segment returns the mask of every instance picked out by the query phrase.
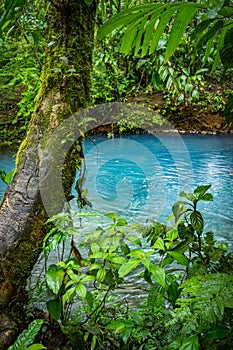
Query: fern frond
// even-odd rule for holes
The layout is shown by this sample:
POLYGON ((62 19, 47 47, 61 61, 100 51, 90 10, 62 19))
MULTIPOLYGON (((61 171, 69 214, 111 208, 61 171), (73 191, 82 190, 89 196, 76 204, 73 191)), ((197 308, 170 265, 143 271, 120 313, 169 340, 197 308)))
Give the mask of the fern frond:
POLYGON ((226 308, 233 308, 233 276, 225 273, 215 273, 202 276, 195 276, 185 281, 181 286, 181 296, 176 303, 179 307, 176 311, 176 316, 184 321, 185 321, 187 327, 191 324, 195 324, 195 331, 201 332, 207 329, 212 325, 222 321, 224 317, 224 312, 226 308))

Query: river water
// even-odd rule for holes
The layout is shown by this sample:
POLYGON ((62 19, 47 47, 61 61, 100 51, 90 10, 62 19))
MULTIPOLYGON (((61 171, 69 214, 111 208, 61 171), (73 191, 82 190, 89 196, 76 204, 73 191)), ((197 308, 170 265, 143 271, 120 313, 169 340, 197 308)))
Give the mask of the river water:
MULTIPOLYGON (((231 247, 233 243, 233 191, 233 135, 185 135, 181 136, 177 134, 143 135, 130 135, 108 139, 104 137, 94 137, 85 141, 86 166, 86 186, 88 190, 87 197, 92 204, 92 209, 102 214, 109 212, 114 212, 125 217, 130 221, 137 222, 145 222, 148 217, 161 222, 165 222, 167 217, 171 214, 172 205, 179 197, 180 190, 192 190, 198 185, 212 184, 210 190, 214 197, 214 201, 200 204, 200 209, 204 214, 206 230, 212 230, 219 240, 226 240, 231 247)), ((8 173, 14 166, 14 153, 6 152, 0 155, 0 167, 8 173)), ((0 180, 0 200, 3 196, 6 186, 0 180)), ((75 198, 71 203, 75 212, 77 208, 75 198)))
MULTIPOLYGON (((87 209, 103 214, 110 212, 118 213, 130 222, 137 222, 144 223, 149 218, 165 223, 167 218, 171 213, 173 203, 178 200, 180 191, 192 191, 196 186, 201 185, 211 184, 210 192, 214 195, 214 202, 201 203, 199 208, 203 213, 205 221, 205 231, 213 231, 217 240, 227 241, 231 250, 233 249, 233 135, 193 135, 164 134, 160 135, 132 135, 107 139, 106 137, 94 137, 85 141, 86 168, 86 181, 85 185, 88 189, 87 198, 92 204, 92 209, 87 209)), ((144 291, 131 286, 144 286, 143 278, 136 272, 128 276, 124 284, 124 289, 120 289, 115 292, 134 305, 138 304, 144 297, 144 291)), ((111 224, 105 216, 83 218, 79 237, 76 236, 76 243, 82 241, 85 235, 101 225, 111 224)), ((0 155, 0 166, 8 173, 14 166, 14 153, 6 152, 0 155)), ((33 271, 30 287, 32 288, 38 277, 43 275, 44 263, 43 256, 41 256, 33 271)), ((0 180, 0 200, 3 196, 6 186, 0 180)), ((55 252, 50 256, 49 263, 56 263, 58 258, 55 252)), ((71 205, 74 212, 78 210, 76 199, 72 199, 71 205)), ((36 306, 43 309, 45 307, 44 303, 37 303, 36 306)), ((71 252, 69 244, 66 253, 71 252)))

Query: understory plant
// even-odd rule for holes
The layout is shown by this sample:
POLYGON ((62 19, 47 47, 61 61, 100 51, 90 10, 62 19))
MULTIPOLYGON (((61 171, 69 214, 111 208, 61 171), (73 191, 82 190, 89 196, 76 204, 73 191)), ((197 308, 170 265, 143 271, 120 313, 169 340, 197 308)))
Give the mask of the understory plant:
POLYGON ((171 215, 166 224, 150 220, 144 224, 130 224, 124 219, 113 213, 106 214, 105 219, 110 220, 110 224, 103 224, 85 236, 80 243, 83 232, 82 225, 74 225, 76 221, 101 217, 95 213, 80 212, 73 216, 69 213, 62 213, 48 220, 56 223, 56 227, 52 228, 45 238, 43 247, 46 264, 45 279, 37 282, 32 301, 44 301, 53 322, 59 323, 62 331, 70 341, 71 349, 138 349, 142 350, 163 349, 171 350, 182 349, 225 349, 232 344, 233 330, 233 277, 231 268, 233 257, 228 251, 227 243, 216 241, 213 232, 204 232, 204 218, 198 207, 200 201, 210 202, 214 199, 209 191, 210 185, 197 186, 193 193, 181 192, 179 201, 174 204, 171 215), (59 262, 49 264, 47 258, 52 250, 58 250, 59 262))

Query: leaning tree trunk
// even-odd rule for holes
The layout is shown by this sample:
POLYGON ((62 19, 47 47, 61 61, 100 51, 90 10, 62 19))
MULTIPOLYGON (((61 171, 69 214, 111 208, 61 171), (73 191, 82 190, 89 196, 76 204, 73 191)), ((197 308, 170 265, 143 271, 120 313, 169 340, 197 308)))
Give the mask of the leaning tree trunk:
MULTIPOLYGON (((48 45, 45 62, 41 77, 41 87, 34 113, 31 119, 26 138, 22 144, 17 156, 16 172, 13 180, 6 192, 0 211, 0 349, 6 349, 15 337, 19 327, 18 321, 23 317, 23 306, 25 302, 25 288, 26 281, 41 251, 41 245, 45 232, 47 214, 42 203, 39 186, 39 176, 41 160, 41 149, 55 128, 73 113, 85 108, 92 103, 91 92, 91 79, 95 13, 96 9, 96 1, 92 1, 89 6, 82 0, 57 0, 51 3, 48 15, 48 45)), ((69 194, 78 158, 68 160, 65 165, 63 175, 65 182, 65 194, 69 194)), ((80 150, 79 159, 83 156, 80 150)), ((47 163, 48 169, 51 164, 47 163)))

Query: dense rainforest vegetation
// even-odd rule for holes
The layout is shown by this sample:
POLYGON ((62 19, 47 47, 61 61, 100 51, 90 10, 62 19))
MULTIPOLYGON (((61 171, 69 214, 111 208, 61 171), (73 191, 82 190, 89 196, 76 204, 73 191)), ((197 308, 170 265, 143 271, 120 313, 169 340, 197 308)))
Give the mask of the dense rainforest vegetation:
MULTIPOLYGON (((113 35, 102 40, 95 39, 93 78, 93 96, 95 103, 118 101, 130 101, 142 103, 174 121, 177 128, 183 130, 197 130, 226 132, 230 128, 224 123, 223 113, 227 98, 232 95, 232 70, 230 63, 225 67, 217 61, 219 53, 217 43, 221 26, 216 15, 216 25, 213 31, 207 32, 205 37, 199 42, 199 50, 195 51, 194 43, 190 38, 198 19, 189 26, 181 40, 179 47, 175 55, 166 62, 165 57, 166 48, 169 35, 169 30, 163 32, 154 50, 150 52, 138 52, 135 56, 129 48, 121 50, 121 40, 125 29, 115 31, 113 35), (209 38, 207 50, 204 46, 209 38)), ((18 145, 25 135, 28 122, 33 111, 40 84, 40 75, 44 58, 44 51, 47 44, 44 38, 47 26, 46 20, 47 6, 43 4, 35 7, 33 3, 11 32, 5 31, 1 38, 0 72, 1 78, 1 110, 1 148, 5 145, 18 145)), ((100 26, 109 17, 116 14, 124 7, 130 7, 144 2, 131 2, 121 5, 114 1, 109 3, 102 3, 99 8, 97 16, 97 25, 100 26)), ((212 19, 206 19, 206 24, 212 19)))
MULTIPOLYGON (((228 251, 227 243, 215 241, 214 232, 205 232, 205 220, 199 209, 199 202, 212 202, 211 185, 200 185, 191 192, 180 192, 181 199, 172 206, 168 225, 152 221, 146 224, 129 224, 126 219, 113 213, 103 215, 110 225, 95 228, 77 247, 73 237, 82 233, 82 226, 76 227, 70 212, 62 210, 69 200, 76 173, 80 170, 79 181, 76 187, 79 196, 80 210, 76 217, 98 218, 99 214, 83 209, 88 204, 82 186, 85 175, 82 166, 84 156, 82 146, 88 118, 92 116, 90 106, 113 102, 136 102, 163 116, 180 131, 223 133, 231 133, 233 117, 233 2, 229 0, 191 1, 127 1, 66 0, 52 1, 2 0, 0 18, 0 128, 1 147, 19 147, 14 175, 4 197, 0 211, 0 349, 145 349, 191 350, 202 349, 231 349, 233 341, 233 299, 232 252, 228 251), (134 272, 137 281, 145 280, 130 289, 138 288, 145 298, 137 305, 131 305, 120 297, 119 290, 124 289, 125 278, 134 272), (88 109, 87 115, 77 114, 75 119, 79 126, 58 140, 61 148, 50 147, 57 129, 76 112, 88 109), (45 277, 36 281, 34 286, 26 290, 26 283, 42 249, 45 261, 45 277), (59 195, 51 180, 59 169, 65 196, 59 195), (47 201, 59 198, 57 206, 51 208, 52 218, 43 201, 44 192, 48 193, 47 201), (58 251, 58 261, 49 265, 48 256, 52 250, 58 251), (36 309, 35 302, 44 302, 47 311, 36 309), (66 244, 72 253, 67 257, 62 253, 66 244), (61 153, 65 164, 57 164, 61 153)), ((129 112, 129 117, 114 124, 114 132, 121 133, 139 129, 144 121, 135 121, 129 112)), ((4 181, 10 182, 3 170, 0 175, 4 181)), ((103 129, 107 133, 113 130, 112 125, 103 129)))

